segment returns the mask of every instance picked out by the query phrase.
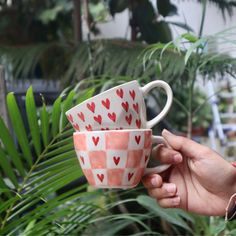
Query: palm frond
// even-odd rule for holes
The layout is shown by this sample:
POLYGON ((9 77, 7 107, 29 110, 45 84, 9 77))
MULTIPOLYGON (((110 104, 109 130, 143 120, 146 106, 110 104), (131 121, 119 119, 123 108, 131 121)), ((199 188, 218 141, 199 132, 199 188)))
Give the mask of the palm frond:
POLYGON ((90 219, 89 215, 95 214, 97 207, 93 202, 99 195, 97 191, 91 192, 86 192, 87 185, 82 179, 83 174, 78 163, 74 150, 72 137, 73 131, 67 123, 64 112, 71 107, 80 96, 73 90, 65 97, 59 97, 54 103, 51 109, 47 108, 44 102, 40 109, 36 108, 32 87, 30 87, 26 94, 26 114, 29 131, 27 132, 17 103, 13 93, 9 93, 7 97, 7 105, 13 130, 13 134, 11 134, 0 116, 0 171, 1 175, 0 182, 0 199, 1 203, 0 212, 1 221, 0 226, 0 230, 1 234, 22 234, 23 232, 27 235, 38 233, 42 235, 53 232, 57 233, 70 232, 74 230, 83 231, 90 219), (66 186, 76 181, 73 187, 63 191, 62 190, 66 186), (72 217, 74 221, 69 221, 72 217), (77 226, 81 223, 81 227, 77 226))

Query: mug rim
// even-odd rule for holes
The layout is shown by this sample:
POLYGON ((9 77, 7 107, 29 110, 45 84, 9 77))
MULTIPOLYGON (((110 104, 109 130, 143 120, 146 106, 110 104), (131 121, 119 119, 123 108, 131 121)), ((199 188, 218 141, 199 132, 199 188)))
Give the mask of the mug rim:
POLYGON ((127 82, 116 86, 104 91, 101 93, 95 95, 90 98, 89 98, 82 102, 76 105, 65 112, 66 115, 68 115, 68 113, 72 112, 78 108, 79 107, 86 103, 103 95, 106 94, 106 93, 118 88, 128 84, 137 83, 139 85, 138 81, 137 80, 133 80, 128 82, 127 82))
POLYGON ((86 134, 103 133, 120 132, 118 133, 127 132, 136 132, 141 131, 139 132, 151 131, 152 133, 152 129, 148 128, 143 128, 141 129, 125 129, 113 130, 115 129, 107 130, 102 130, 86 131, 77 131, 73 132, 73 137, 81 134, 86 134))

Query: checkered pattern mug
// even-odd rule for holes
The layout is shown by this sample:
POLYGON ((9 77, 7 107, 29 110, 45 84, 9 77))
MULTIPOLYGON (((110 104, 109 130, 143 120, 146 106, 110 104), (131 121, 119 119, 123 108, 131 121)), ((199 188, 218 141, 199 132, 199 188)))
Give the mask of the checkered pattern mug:
POLYGON ((103 131, 81 132, 75 132, 73 136, 75 150, 81 167, 85 176, 88 180, 89 184, 97 188, 119 188, 123 189, 132 188, 138 184, 145 173, 160 173, 169 167, 169 165, 163 165, 152 168, 147 168, 147 164, 149 159, 153 144, 163 143, 163 138, 159 136, 152 136, 152 129, 132 129, 130 130, 115 130, 103 131))
POLYGON ((173 97, 171 88, 165 81, 157 80, 149 83, 142 87, 140 87, 137 81, 133 81, 114 87, 95 96, 75 106, 66 112, 66 116, 73 127, 76 131, 90 131, 105 130, 128 129, 134 129, 151 128, 164 118, 171 106, 173 97), (167 96, 167 100, 165 106, 159 114, 151 120, 147 121, 146 116, 146 108, 144 98, 150 90, 156 88, 161 88, 165 90, 167 96))

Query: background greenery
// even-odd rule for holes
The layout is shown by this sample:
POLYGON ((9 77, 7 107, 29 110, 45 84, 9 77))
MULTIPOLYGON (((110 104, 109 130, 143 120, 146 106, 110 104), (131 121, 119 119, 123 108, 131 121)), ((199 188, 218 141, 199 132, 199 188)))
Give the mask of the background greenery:
MULTIPOLYGON (((2 61, 11 65, 11 71, 14 79, 27 78, 55 79, 61 81, 61 93, 51 106, 42 96, 41 105, 37 106, 32 86, 27 90, 25 100, 26 114, 22 114, 14 94, 10 92, 7 96, 7 107, 11 126, 7 127, 0 117, 0 231, 2 235, 55 235, 59 234, 94 235, 227 235, 235 233, 236 223, 225 224, 223 218, 196 216, 177 209, 161 209, 155 200, 147 196, 145 191, 141 185, 134 189, 126 191, 116 190, 95 190, 87 185, 73 149, 72 135, 73 131, 65 116, 65 111, 77 104, 107 88, 126 81, 137 79, 141 85, 158 78, 167 81, 174 90, 175 100, 170 113, 167 117, 164 125, 191 135, 193 128, 209 120, 209 108, 206 104, 206 97, 195 86, 199 75, 206 80, 215 78, 218 74, 235 76, 235 59, 224 53, 208 52, 207 48, 212 41, 216 41, 220 44, 233 43, 232 36, 236 34, 233 28, 210 36, 202 36, 206 6, 206 1, 198 1, 203 7, 202 23, 198 34, 186 33, 173 40, 169 29, 170 22, 165 21, 165 17, 176 14, 179 8, 169 1, 157 1, 156 10, 148 0, 136 1, 84 1, 82 8, 90 34, 99 33, 98 22, 105 20, 108 14, 114 15, 128 8, 132 16, 130 20, 131 29, 131 41, 116 39, 91 40, 88 34, 83 42, 81 35, 75 33, 74 26, 79 27, 80 23, 74 16, 78 7, 75 1, 59 0, 44 1, 16 0, 9 6, 6 1, 0 1, 0 53, 2 61)), ((154 101, 154 105, 148 106, 149 116, 157 112, 165 101, 160 93, 153 92, 148 99, 154 101)), ((220 7, 223 17, 227 14, 231 15, 235 1, 210 1, 220 7)), ((191 27, 180 22, 171 22, 189 31, 191 27)), ((203 126, 208 128, 208 122, 203 126)))

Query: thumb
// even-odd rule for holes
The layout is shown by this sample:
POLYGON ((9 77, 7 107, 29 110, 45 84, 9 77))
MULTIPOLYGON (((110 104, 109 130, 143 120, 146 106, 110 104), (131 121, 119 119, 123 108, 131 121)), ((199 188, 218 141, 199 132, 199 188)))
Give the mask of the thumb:
POLYGON ((206 151, 206 147, 193 141, 193 140, 180 136, 175 135, 168 131, 169 130, 164 129, 162 132, 162 135, 171 148, 182 153, 183 154, 189 157, 196 158, 200 156, 206 151))

